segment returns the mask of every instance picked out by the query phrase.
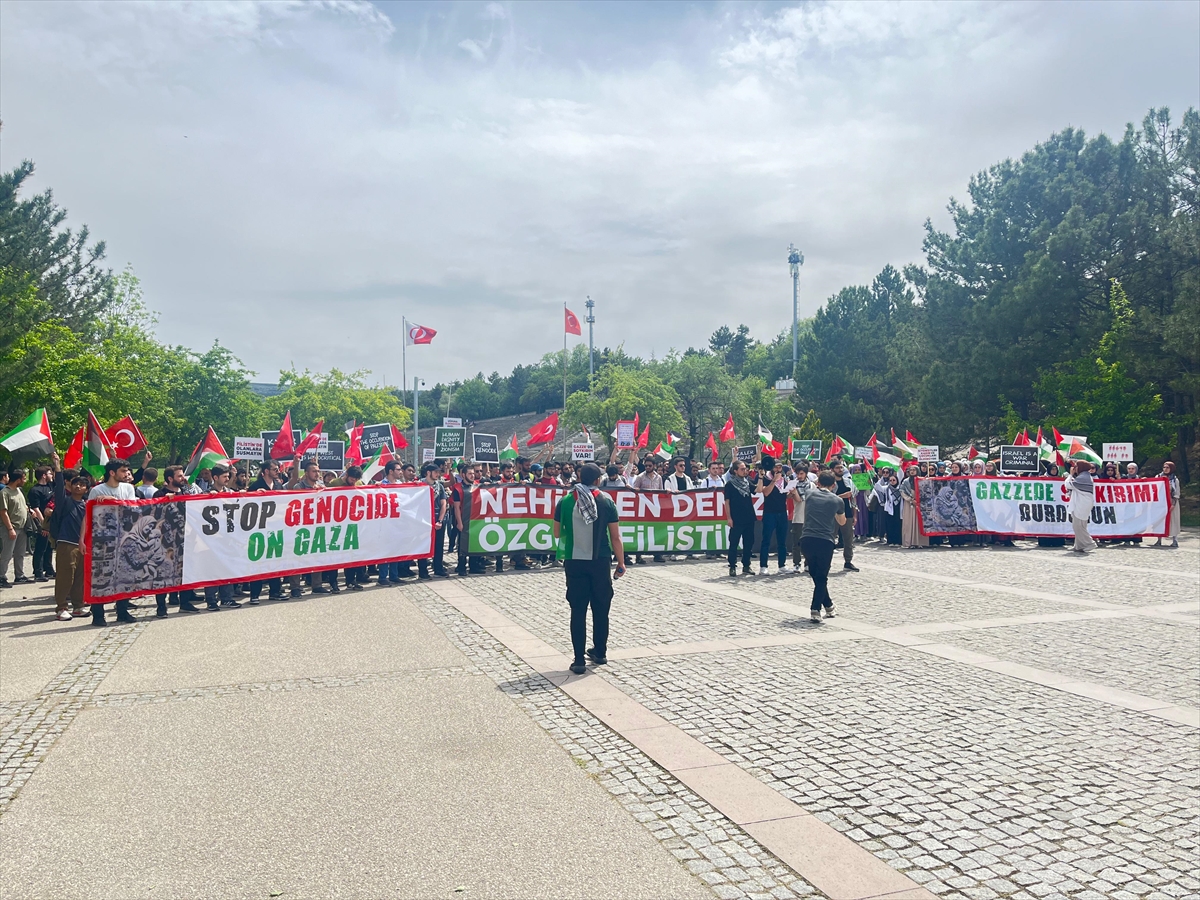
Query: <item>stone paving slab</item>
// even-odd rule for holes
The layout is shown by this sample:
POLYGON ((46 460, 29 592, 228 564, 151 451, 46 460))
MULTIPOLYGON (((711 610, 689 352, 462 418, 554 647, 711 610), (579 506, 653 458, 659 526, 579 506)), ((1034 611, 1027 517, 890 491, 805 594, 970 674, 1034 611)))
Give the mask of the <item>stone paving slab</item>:
POLYGON ((1100 877, 1097 859, 1149 873, 1152 885, 1192 890, 1197 855, 1200 761, 1195 730, 1162 723, 1096 703, 972 670, 948 660, 918 659, 902 648, 859 642, 734 652, 714 657, 628 661, 603 673, 650 709, 773 786, 936 893, 945 895, 1030 897, 1044 895, 1024 887, 1068 881, 1107 898, 1125 880, 1100 877))
POLYGON ((332 897, 550 897, 572 884, 571 895, 592 897, 711 896, 705 888, 484 677, 405 681, 302 693, 225 695, 186 702, 84 710, 0 822, 0 881, 12 897, 114 896, 332 897), (453 715, 431 716, 434 709, 453 710, 453 715))
POLYGON ((342 675, 460 664, 461 659, 432 624, 409 604, 395 604, 393 592, 376 590, 355 594, 309 595, 299 601, 263 602, 261 606, 191 614, 170 613, 165 621, 155 620, 99 688, 101 693, 120 693, 261 681, 316 675, 342 675))
POLYGON ((1002 629, 993 629, 945 634, 942 639, 957 646, 1149 696, 1200 708, 1200 626, 1186 624, 1127 618, 1116 620, 1079 621, 1036 625, 1017 625, 1002 629))
POLYGON ((32 698, 95 637, 88 623, 90 619, 59 622, 53 618, 54 606, 52 596, 45 585, 37 584, 27 589, 22 586, 0 591, 0 702, 32 698))

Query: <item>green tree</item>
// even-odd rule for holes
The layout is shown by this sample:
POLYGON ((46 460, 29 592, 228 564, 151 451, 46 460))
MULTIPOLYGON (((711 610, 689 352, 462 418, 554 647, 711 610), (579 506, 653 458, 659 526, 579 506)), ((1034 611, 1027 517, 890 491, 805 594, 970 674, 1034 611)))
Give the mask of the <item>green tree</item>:
POLYGON ((668 430, 682 432, 684 424, 679 409, 679 398, 674 390, 650 370, 633 370, 609 364, 597 372, 592 391, 579 391, 569 396, 563 419, 566 427, 573 430, 586 425, 608 442, 618 420, 632 419, 636 412, 642 423, 649 423, 651 431, 649 442, 651 447, 664 438, 668 430))
MULTIPOLYGON (((411 411, 402 405, 393 389, 385 387, 370 387, 365 383, 366 371, 346 373, 333 369, 326 373, 298 372, 293 369, 281 373, 279 384, 282 389, 280 393, 267 399, 265 406, 268 412, 269 429, 277 428, 285 413, 291 409, 293 426, 303 430, 310 430, 318 420, 324 419, 324 430, 338 440, 347 422, 355 421, 369 424, 389 422, 402 429, 412 425, 411 411)), ((424 416, 427 407, 422 403, 421 410, 424 416)))
POLYGON ((682 355, 672 351, 664 360, 652 366, 650 370, 673 389, 678 399, 677 407, 682 417, 685 434, 689 442, 689 455, 700 452, 710 430, 719 430, 731 408, 730 401, 734 391, 734 382, 717 358, 708 352, 691 351, 682 355))
POLYGON ((88 247, 89 231, 85 225, 76 233, 62 226, 68 212, 55 204, 50 189, 24 200, 18 197, 24 183, 34 173, 34 164, 26 159, 11 172, 0 174, 0 269, 7 269, 18 279, 28 276, 36 286, 40 297, 45 301, 48 313, 74 330, 86 329, 94 317, 113 301, 116 290, 112 272, 100 266, 105 254, 105 243, 100 241, 88 247))

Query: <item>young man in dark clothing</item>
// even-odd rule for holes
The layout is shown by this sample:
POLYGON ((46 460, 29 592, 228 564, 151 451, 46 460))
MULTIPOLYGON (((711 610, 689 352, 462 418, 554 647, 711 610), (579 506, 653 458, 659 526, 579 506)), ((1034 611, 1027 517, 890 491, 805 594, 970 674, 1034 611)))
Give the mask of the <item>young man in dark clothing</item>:
POLYGON ((820 623, 822 606, 828 619, 834 617, 834 605, 827 588, 828 575, 838 533, 847 521, 843 499, 832 493, 838 483, 832 472, 822 471, 818 477, 816 489, 807 481, 800 481, 797 488, 805 498, 805 520, 801 548, 814 584, 810 613, 812 622, 820 623))
POLYGON ((735 460, 730 469, 729 477, 723 489, 725 498, 726 516, 729 526, 728 553, 729 575, 734 578, 737 574, 738 547, 741 543, 742 574, 754 574, 750 566, 756 518, 753 499, 754 485, 747 477, 748 467, 744 461, 735 460))
POLYGON ((30 514, 37 522, 38 528, 34 543, 33 568, 35 581, 44 582, 56 577, 53 562, 53 546, 49 537, 48 529, 49 509, 53 500, 53 469, 49 466, 38 466, 34 473, 36 483, 29 489, 28 502, 30 514))
POLYGON ((760 462, 761 476, 757 492, 763 496, 761 541, 760 548, 760 574, 769 575, 770 550, 772 535, 775 539, 778 561, 778 570, 781 575, 785 571, 787 556, 787 541, 788 521, 785 491, 781 490, 783 479, 783 475, 775 472, 775 459, 765 455, 760 462))
POLYGON ((557 504, 554 514, 554 534, 557 545, 556 555, 563 563, 566 579, 566 598, 571 609, 570 629, 574 655, 570 670, 574 674, 585 673, 586 620, 588 606, 592 609, 594 646, 586 654, 596 666, 605 664, 609 627, 609 613, 613 596, 613 577, 620 578, 626 570, 617 509, 612 499, 596 487, 602 471, 593 463, 586 463, 578 472, 579 481, 557 504), (617 561, 615 574, 609 570, 614 553, 617 561))
MULTIPOLYGON (((184 467, 179 465, 166 466, 163 472, 164 480, 162 486, 155 491, 153 498, 183 496, 190 492, 184 467)), ((168 604, 178 605, 180 612, 201 612, 195 604, 196 595, 191 589, 179 592, 173 592, 156 594, 156 616, 160 618, 166 617, 168 604)))
POLYGON ((459 470, 462 480, 455 483, 450 492, 450 497, 453 510, 453 520, 458 532, 457 562, 456 574, 460 576, 485 573, 484 557, 476 555, 468 556, 469 536, 468 532, 470 513, 471 495, 475 488, 475 468, 469 464, 460 464, 459 470))
POLYGON ((63 621, 88 615, 83 599, 83 560, 79 545, 84 519, 89 482, 86 476, 73 470, 63 471, 56 450, 51 454, 51 467, 54 474, 53 489, 54 511, 50 524, 52 536, 55 542, 56 564, 55 597, 57 618, 63 621), (73 609, 67 612, 68 599, 73 609))

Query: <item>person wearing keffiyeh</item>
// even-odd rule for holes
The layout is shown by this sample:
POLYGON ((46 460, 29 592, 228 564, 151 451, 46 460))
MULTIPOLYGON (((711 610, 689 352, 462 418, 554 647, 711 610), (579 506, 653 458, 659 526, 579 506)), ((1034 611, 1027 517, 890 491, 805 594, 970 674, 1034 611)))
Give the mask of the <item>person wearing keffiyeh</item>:
POLYGON ((620 578, 625 572, 625 561, 616 505, 610 497, 596 487, 602 472, 594 463, 586 463, 578 472, 579 483, 560 500, 554 511, 554 534, 557 545, 556 557, 562 561, 566 579, 566 598, 571 609, 570 629, 574 655, 570 669, 575 675, 586 672, 585 656, 596 665, 605 665, 609 626, 609 613, 613 596, 613 577, 620 578), (592 611, 594 646, 586 651, 586 619, 589 605, 592 611), (618 559, 615 574, 609 569, 613 555, 618 559))

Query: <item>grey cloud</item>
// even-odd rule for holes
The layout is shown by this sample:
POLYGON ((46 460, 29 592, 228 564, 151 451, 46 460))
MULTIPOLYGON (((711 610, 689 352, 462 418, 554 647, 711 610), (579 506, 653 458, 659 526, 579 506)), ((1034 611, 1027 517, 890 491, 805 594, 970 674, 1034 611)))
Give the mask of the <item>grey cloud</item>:
POLYGON ((1186 4, 847 6, 547 6, 308 4, 7 4, 0 36, 0 95, 6 118, 0 161, 8 168, 27 155, 73 216, 108 241, 114 265, 134 264, 167 340, 204 346, 217 336, 265 377, 290 364, 358 369, 398 382, 400 315, 440 331, 414 362, 429 381, 511 368, 561 346, 561 304, 597 300, 597 341, 642 353, 703 344, 719 325, 744 321, 765 338, 788 325, 791 299, 784 248, 793 241, 805 251, 801 301, 807 313, 844 284, 867 281, 885 264, 919 260, 924 218, 943 222, 947 198, 963 194, 970 175, 1069 124, 1116 134, 1150 106, 1197 104, 1197 6, 1186 4), (254 324, 264 306, 284 315, 279 334, 267 335, 254 324))

